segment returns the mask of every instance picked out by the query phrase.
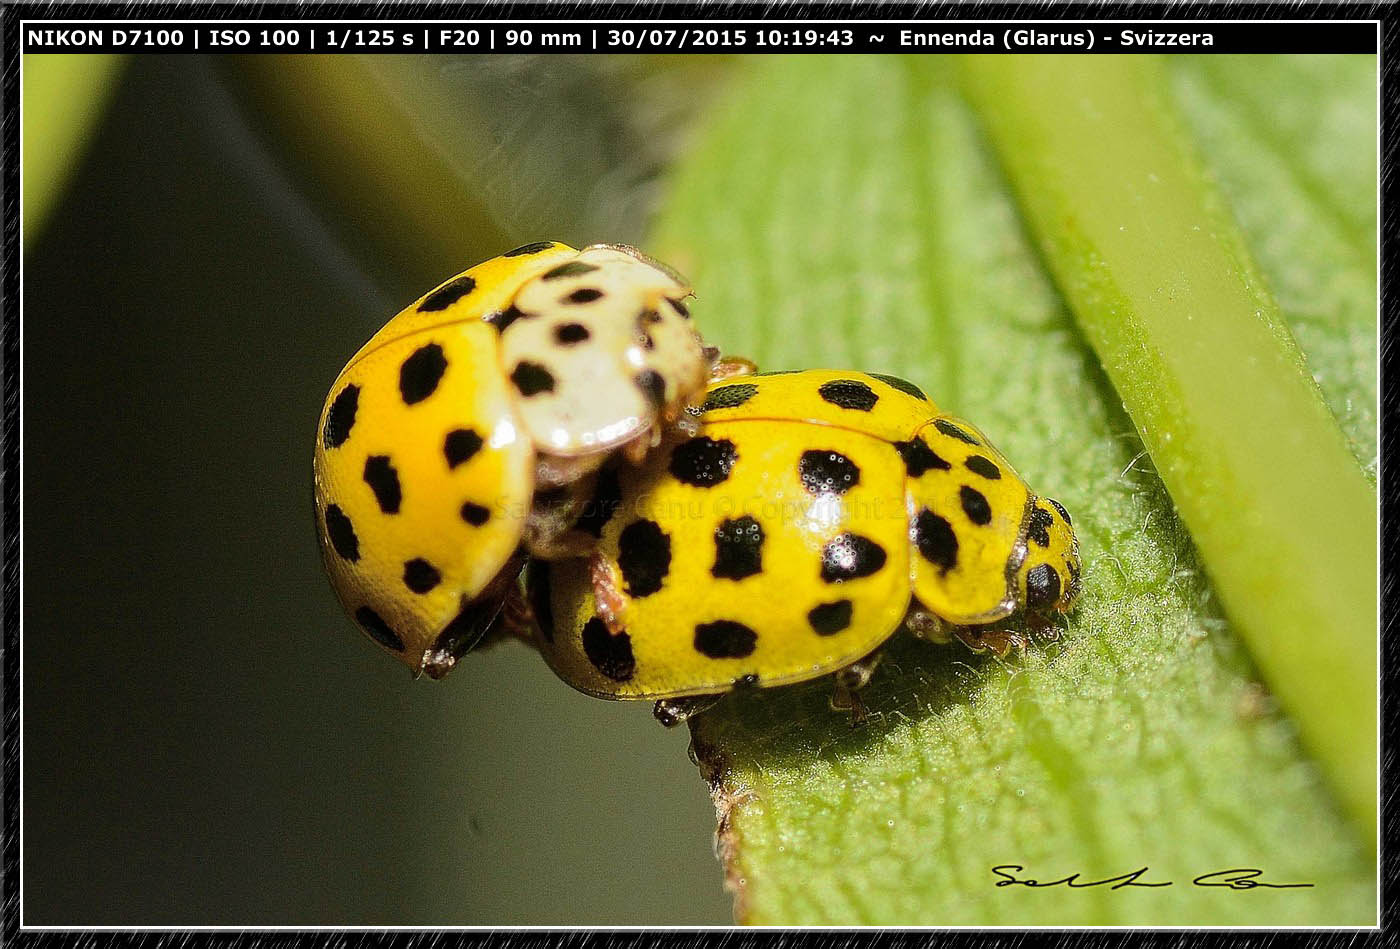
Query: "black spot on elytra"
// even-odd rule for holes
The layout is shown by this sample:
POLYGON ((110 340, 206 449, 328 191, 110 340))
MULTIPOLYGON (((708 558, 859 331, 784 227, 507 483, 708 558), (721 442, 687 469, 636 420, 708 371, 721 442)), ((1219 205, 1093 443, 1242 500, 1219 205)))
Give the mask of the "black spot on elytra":
POLYGON ((596 616, 586 622, 581 632, 582 647, 588 659, 601 674, 615 681, 626 681, 635 674, 635 661, 629 635, 625 632, 610 634, 605 623, 596 616))
POLYGON ((560 303, 577 305, 590 303, 602 298, 604 295, 603 291, 595 288, 580 288, 568 294, 560 300, 560 303))
POLYGON ((819 605, 808 612, 807 619, 813 630, 820 635, 832 635, 849 627, 852 616, 852 603, 847 598, 833 602, 819 605))
POLYGON ((964 512, 973 523, 983 527, 991 522, 992 514, 991 508, 985 496, 972 487, 964 485, 960 487, 960 501, 964 512))
POLYGON ((647 369, 637 373, 634 377, 634 382, 647 398, 654 409, 659 410, 665 405, 665 382, 662 376, 654 370, 647 369))
POLYGON ((467 500, 460 508, 460 516, 468 524, 477 527, 484 525, 490 518, 490 511, 487 507, 467 500))
POLYGON ((533 362, 521 361, 515 368, 510 377, 513 383, 523 396, 530 397, 543 392, 553 392, 555 385, 555 380, 552 374, 543 366, 533 362))
POLYGON ((362 606, 355 611, 355 618, 364 630, 376 641, 387 648, 399 652, 403 652, 404 644, 401 638, 374 610, 367 606, 362 606))
POLYGON ((593 496, 585 505, 583 511, 576 524, 576 528, 595 537, 601 537, 604 526, 614 515, 622 503, 622 493, 617 471, 611 467, 600 472, 596 482, 593 496))
POLYGON ((542 275, 541 280, 552 280, 565 277, 582 275, 595 271, 599 267, 580 261, 576 260, 564 263, 547 271, 542 275))
POLYGON ((454 468, 470 460, 483 446, 483 440, 479 434, 470 429, 457 429, 448 433, 444 441, 444 453, 449 469, 454 468))
POLYGON ((916 517, 914 527, 914 539, 916 547, 925 559, 945 572, 956 567, 959 543, 951 525, 947 520, 927 509, 923 509, 916 517))
POLYGON ((551 581, 549 564, 544 561, 532 559, 527 566, 526 583, 527 595, 535 623, 546 642, 551 644, 554 640, 554 620, 552 607, 551 581))
POLYGON ((567 323, 556 327, 554 333, 556 341, 561 345, 569 346, 578 344, 589 339, 591 335, 587 327, 579 323, 567 323))
POLYGON ((852 533, 843 533, 827 542, 823 547, 820 576, 824 582, 833 583, 870 576, 880 570, 886 563, 886 553, 880 545, 871 539, 852 533))
POLYGON ((922 438, 916 437, 908 441, 896 441, 894 446, 904 461, 908 475, 916 478, 931 470, 949 470, 952 466, 937 454, 922 438))
POLYGON ((869 386, 856 380, 835 380, 822 384, 818 389, 818 393, 824 401, 845 409, 867 412, 873 409, 879 397, 869 386))
POLYGON ((739 383, 724 386, 710 391, 700 409, 701 412, 732 408, 742 405, 758 393, 758 386, 747 383, 739 383))
POLYGON ((860 471, 857 465, 841 453, 830 450, 810 450, 803 453, 798 464, 799 477, 805 489, 813 495, 831 494, 842 495, 860 483, 860 471))
POLYGON ((937 430, 946 435, 957 439, 974 446, 980 446, 980 442, 971 435, 958 426, 942 418, 935 420, 934 425, 937 430))
POLYGON ((728 439, 713 440, 705 436, 697 436, 679 445, 673 450, 669 464, 669 472, 681 482, 698 487, 710 487, 726 481, 738 456, 736 446, 728 439))
POLYGON ((725 519, 714 531, 716 557, 711 572, 713 577, 738 580, 762 572, 762 547, 764 540, 764 533, 760 524, 753 517, 746 516, 736 519, 725 519))
POLYGON ((359 561, 358 539, 351 521, 336 504, 328 504, 325 510, 325 521, 326 531, 333 548, 340 557, 351 562, 359 561))
POLYGON ((512 257, 535 254, 544 251, 556 245, 551 241, 541 241, 520 246, 501 255, 504 257, 512 257))
POLYGON ((1046 498, 1044 501, 1054 507, 1064 520, 1066 524, 1072 526, 1072 522, 1069 513, 1060 503, 1053 499, 1046 498))
POLYGON ((476 280, 470 276, 463 275, 445 284, 428 295, 418 307, 419 312, 434 312, 443 310, 455 303, 464 296, 470 294, 476 287, 476 280))
POLYGON ((398 514, 402 499, 402 492, 397 473, 388 456, 377 455, 367 458, 363 473, 363 479, 371 488, 382 512, 388 514, 398 514))
POLYGON ((1061 584, 1059 576, 1053 567, 1048 564, 1042 564, 1031 569, 1026 575, 1027 607, 1033 609, 1041 609, 1052 605, 1060 598, 1061 584))
POLYGON ((492 314, 484 318, 486 322, 491 323, 499 333, 504 333, 513 322, 527 315, 513 305, 503 310, 492 314))
POLYGON ((668 302, 682 318, 689 319, 690 315, 689 309, 683 301, 673 300, 668 298, 668 302))
POLYGON ((671 559, 671 539, 656 522, 644 518, 629 524, 619 535, 617 560, 629 595, 640 598, 653 594, 660 589, 669 571, 671 559))
POLYGON ((695 649, 711 659, 742 658, 752 654, 756 646, 757 634, 754 630, 744 624, 729 620, 720 620, 712 622, 697 624, 695 628, 694 643, 695 649))
POLYGON ((360 389, 357 385, 349 384, 337 395, 328 412, 323 431, 323 443, 326 449, 337 448, 346 441, 354 424, 357 412, 360 389))
POLYGON ((400 369, 399 386, 403 401, 410 405, 420 402, 432 395, 439 383, 448 365, 442 347, 436 343, 429 343, 418 349, 405 360, 400 369))
POLYGON ((413 593, 422 594, 432 591, 441 581, 441 574, 431 563, 421 558, 415 558, 404 563, 403 582, 413 593))
POLYGON ((1029 539, 1041 548, 1047 548, 1050 544, 1049 528, 1054 524, 1053 515, 1037 505, 1032 509, 1029 521, 1028 535, 1029 539))
POLYGON ((924 401, 929 401, 927 395, 916 385, 902 378, 890 375, 878 373, 866 373, 902 392, 924 401))
POLYGON ((989 480, 1000 480, 1001 472, 997 465, 990 460, 980 455, 971 455, 964 462, 965 466, 971 471, 989 480))

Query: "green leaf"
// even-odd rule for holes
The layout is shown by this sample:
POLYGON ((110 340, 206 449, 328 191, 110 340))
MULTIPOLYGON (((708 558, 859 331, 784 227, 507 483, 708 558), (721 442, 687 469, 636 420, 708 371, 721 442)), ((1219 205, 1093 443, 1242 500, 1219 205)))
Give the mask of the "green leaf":
MULTIPOLYGON (((827 708, 828 683, 734 696, 693 723, 696 753, 711 779, 720 822, 720 847, 740 921, 770 924, 1366 924, 1375 918, 1375 878, 1370 852, 1297 739, 1300 720, 1285 717, 1266 690, 1108 375, 1081 334, 1030 240, 973 111, 942 61, 835 57, 751 61, 676 174, 653 248, 696 280, 696 312, 709 338, 770 368, 849 366, 904 375, 926 388, 943 407, 983 426, 1035 489, 1061 499, 1073 514, 1085 556, 1084 595, 1060 643, 1003 661, 895 636, 865 697, 875 720, 856 730, 827 708), (993 866, 1021 864, 1023 877, 1099 879, 1151 867, 1142 879, 1174 885, 1155 889, 997 887, 993 866), (1273 882, 1312 882, 1312 888, 1235 890, 1193 886, 1198 873, 1256 866, 1273 882)), ((1212 222, 1236 253, 1237 273, 1249 272, 1244 248, 1273 238, 1286 214, 1295 234, 1319 216, 1349 224, 1353 250, 1365 251, 1365 194, 1374 195, 1374 180, 1287 179, 1266 205, 1240 158, 1216 160, 1205 131, 1199 140, 1231 199, 1252 203, 1239 244, 1223 211, 1212 222)), ((1333 299, 1322 279, 1314 290, 1313 338, 1331 341, 1305 352, 1331 400, 1375 391, 1374 364, 1350 355, 1365 348, 1364 291, 1333 299)), ((1328 87, 1272 59, 1274 106, 1339 111, 1375 95, 1358 69, 1328 87)), ((1204 131, 1209 108, 1245 102, 1237 67, 1174 64, 1168 89, 1204 131)), ((1275 166, 1297 161, 1285 129, 1254 144, 1261 160, 1275 166)), ((1341 121, 1337 150, 1372 146, 1375 125, 1341 121)), ((1365 265, 1337 245, 1337 281, 1365 288, 1365 265)), ((1366 464, 1365 412, 1338 413, 1366 464)), ((1259 256, 1267 279, 1291 261, 1285 244, 1259 256)), ((1354 696, 1369 696, 1375 679, 1350 681, 1354 696)), ((1289 323, 1308 316, 1282 294, 1289 323)), ((1313 563, 1339 555, 1325 540, 1313 563)))
POLYGON ((1193 56, 1170 60, 1172 92, 1245 232, 1252 237, 1250 249, 1355 455, 1374 486, 1377 460, 1377 295, 1376 108, 1377 62, 1374 56, 1193 56), (1276 97, 1280 89, 1288 90, 1285 102, 1276 97))
POLYGON ((1342 802, 1364 827, 1376 825, 1376 746, 1352 740, 1376 730, 1376 703, 1355 696, 1357 683, 1376 681, 1376 499, 1239 236, 1177 128, 1156 58, 1093 59, 1047 56, 1017 59, 967 58, 967 82, 1051 270, 1133 417, 1235 623, 1269 682, 1293 714, 1311 750, 1329 770, 1342 802))

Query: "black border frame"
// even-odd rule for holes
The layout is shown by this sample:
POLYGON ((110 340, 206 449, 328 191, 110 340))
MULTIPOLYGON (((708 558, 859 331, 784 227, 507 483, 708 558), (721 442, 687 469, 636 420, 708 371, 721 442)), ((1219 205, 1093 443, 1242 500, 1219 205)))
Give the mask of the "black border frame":
MULTIPOLYGON (((383 21, 469 18, 558 20, 627 19, 837 20, 842 19, 969 20, 1119 19, 1184 23, 1199 20, 1378 20, 1380 25, 1381 145, 1380 182, 1380 457, 1392 455, 1400 393, 1387 385, 1400 359, 1394 331, 1396 300, 1385 288, 1395 285, 1396 261, 1391 249, 1400 221, 1396 208, 1395 125, 1400 109, 1396 40, 1399 17, 1385 4, 1177 3, 955 3, 944 1, 905 3, 614 3, 597 3, 403 4, 325 3, 7 3, 0 7, 0 157, 0 241, 4 244, 0 266, 0 368, 3 372, 3 418, 0 427, 0 524, 4 524, 0 564, 3 674, 0 697, 3 714, 3 880, 0 884, 0 943, 7 945, 133 945, 154 947, 245 942, 271 948, 310 945, 353 947, 434 945, 445 938, 459 945, 498 944, 618 949, 669 942, 706 943, 738 949, 790 941, 797 931, 744 929, 616 930, 517 929, 501 930, 115 930, 19 930, 19 598, 19 267, 19 60, 21 19, 130 19, 297 20, 350 18, 383 21)), ((1393 521, 1397 475, 1381 460, 1378 483, 1381 507, 1381 723, 1387 736, 1400 728, 1400 713, 1385 682, 1400 667, 1400 642, 1394 612, 1397 582, 1387 526, 1393 521)), ((1386 843, 1400 836, 1400 791, 1392 779, 1400 765, 1396 745, 1386 743, 1381 754, 1380 930, 1311 930, 1309 941, 1379 942, 1392 920, 1389 901, 1400 875, 1400 856, 1386 843)), ((1270 946, 1290 936, 1285 930, 1186 930, 1170 932, 1077 929, 1057 931, 1056 940, 1082 939, 1101 946, 1127 936, 1144 945, 1180 947, 1226 938, 1244 946, 1270 946)), ((826 947, 925 946, 937 940, 978 938, 979 930, 937 931, 806 929, 797 937, 826 947)), ((1025 930, 1002 930, 981 937, 1008 949, 1025 944, 1025 930)))

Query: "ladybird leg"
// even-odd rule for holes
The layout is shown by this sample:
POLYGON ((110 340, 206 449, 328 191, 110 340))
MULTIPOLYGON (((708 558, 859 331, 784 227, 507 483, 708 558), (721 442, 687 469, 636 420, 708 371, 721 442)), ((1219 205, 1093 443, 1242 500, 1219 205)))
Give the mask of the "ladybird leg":
POLYGON ((699 434, 702 427, 696 415, 699 413, 698 402, 680 413, 670 424, 672 432, 683 438, 689 438, 699 434))
MULTIPOLYGON (((651 449, 660 443, 662 426, 654 426, 647 431, 621 446, 621 453, 627 462, 635 466, 640 465, 646 458, 651 449)), ((674 422, 665 422, 667 426, 674 422)))
POLYGON ((588 557, 596 545, 596 538, 576 529, 575 525, 592 495, 597 478, 591 475, 571 485, 536 492, 525 526, 524 544, 531 554, 543 560, 558 560, 588 557))
POLYGON ((882 649, 877 649, 865 657, 850 664, 834 673, 835 680, 838 685, 852 691, 863 689, 867 685, 874 673, 882 657, 882 649))
POLYGON ((864 723, 868 717, 868 711, 857 693, 869 683, 882 656, 882 649, 877 649, 863 658, 854 662, 839 670, 833 675, 834 689, 830 704, 834 711, 849 711, 853 727, 864 723))
POLYGON ((550 561, 581 558, 590 556, 597 544, 597 539, 582 531, 571 531, 563 535, 551 538, 547 543, 532 542, 530 546, 532 554, 541 559, 550 561))
POLYGON ((507 638, 517 638, 533 646, 535 642, 534 635, 536 624, 534 612, 527 599, 524 591, 519 584, 512 587, 506 598, 499 621, 498 630, 494 629, 488 636, 483 645, 507 638))
POLYGON ((830 707, 835 711, 849 713, 851 726, 856 727, 865 723, 869 716, 868 710, 858 693, 843 686, 838 682, 835 686, 830 701, 830 707))
MULTIPOLYGON (((692 437, 700 433, 701 427, 698 417, 707 392, 702 388, 692 394, 687 404, 678 406, 662 418, 663 424, 656 430, 659 437, 663 428, 666 433, 675 433, 683 437, 692 437)), ((707 381, 711 384, 733 378, 749 375, 757 371, 757 365, 751 360, 737 356, 721 357, 719 349, 711 346, 705 348, 704 353, 711 366, 707 381)), ((634 459, 628 455, 634 464, 640 462, 640 458, 634 459)), ((624 446, 624 454, 633 446, 624 446)), ((652 447, 659 442, 654 437, 652 447)))
POLYGON ((1026 616, 1027 633, 1033 638, 1050 643, 1059 641, 1062 637, 1062 631, 1057 622, 1054 614, 1043 614, 1036 612, 1028 612, 1026 616))
POLYGON ((609 632, 613 635, 618 635, 625 630, 621 616, 627 602, 625 594, 621 590, 616 573, 601 552, 595 550, 589 559, 589 576, 594 595, 597 615, 603 620, 609 632))
POLYGON ((415 677, 425 673, 434 680, 441 679, 449 673, 461 657, 484 642, 495 642, 509 634, 502 631, 504 612, 514 590, 518 597, 518 579, 525 566, 526 557, 518 550, 498 574, 474 600, 464 598, 458 615, 444 627, 435 640, 423 653, 415 677))
POLYGON ((653 715, 664 727, 672 728, 705 711, 717 704, 724 696, 720 693, 659 700, 654 704, 653 715))
POLYGON ((910 633, 918 639, 941 645, 952 643, 951 627, 938 616, 918 605, 911 605, 905 619, 905 624, 910 633))
POLYGON ((508 639, 518 639, 528 644, 533 648, 535 644, 534 634, 535 624, 533 612, 526 599, 523 591, 517 586, 510 589, 506 594, 499 613, 476 644, 471 651, 477 651, 494 646, 508 639))
POLYGON ((664 414, 659 425, 653 427, 651 440, 644 443, 644 448, 636 451, 637 457, 633 457, 633 453, 628 451, 638 442, 630 443, 623 448, 624 456, 634 464, 640 464, 646 456, 646 452, 657 446, 668 437, 690 438, 700 433, 701 427, 698 417, 700 405, 703 401, 705 393, 702 389, 692 397, 687 404, 677 406, 675 410, 664 414))
POLYGON ((959 626, 953 628, 953 635, 971 650, 978 652, 992 651, 998 658, 1005 658, 1014 647, 1019 654, 1024 654, 1029 644, 1029 639, 1026 634, 1010 630, 993 629, 984 627, 959 626))

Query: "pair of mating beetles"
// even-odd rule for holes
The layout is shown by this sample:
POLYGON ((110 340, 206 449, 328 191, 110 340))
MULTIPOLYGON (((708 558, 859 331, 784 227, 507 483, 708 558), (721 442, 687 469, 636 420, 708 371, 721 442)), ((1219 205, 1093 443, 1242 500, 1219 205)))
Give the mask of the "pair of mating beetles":
POLYGON ((723 358, 694 331, 686 301, 692 290, 680 276, 630 247, 539 242, 515 249, 447 281, 390 320, 343 368, 322 410, 314 462, 316 514, 324 559, 339 599, 365 633, 417 673, 439 679, 482 640, 511 634, 532 640, 557 675, 584 693, 606 698, 654 700, 658 719, 675 725, 739 685, 776 686, 834 674, 834 705, 860 713, 856 691, 869 680, 883 642, 903 625, 922 638, 1002 651, 1023 637, 994 625, 1021 610, 1038 623, 1070 609, 1079 587, 1080 561, 1069 515, 1056 501, 1036 497, 978 428, 943 414, 916 385, 894 376, 850 371, 757 372, 745 359, 723 358))

